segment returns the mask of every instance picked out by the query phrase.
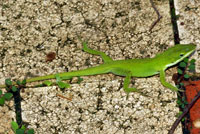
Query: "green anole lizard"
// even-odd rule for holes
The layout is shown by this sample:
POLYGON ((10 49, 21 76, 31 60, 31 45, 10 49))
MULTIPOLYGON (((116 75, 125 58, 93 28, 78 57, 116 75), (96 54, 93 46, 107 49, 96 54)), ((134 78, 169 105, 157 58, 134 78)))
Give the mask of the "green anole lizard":
MULTIPOLYGON (((169 83, 165 80, 165 71, 167 68, 177 64, 177 63, 181 61, 195 51, 196 45, 191 44, 183 45, 178 44, 173 47, 170 48, 162 53, 158 54, 153 58, 135 59, 121 60, 117 60, 115 61, 108 56, 104 53, 103 52, 94 50, 87 47, 87 43, 83 41, 83 50, 88 53, 101 56, 104 62, 105 63, 98 66, 76 71, 69 72, 65 72, 56 74, 52 74, 44 76, 34 77, 26 80, 26 84, 27 83, 38 81, 51 79, 55 79, 58 74, 60 78, 83 76, 102 74, 108 73, 112 73, 116 75, 125 76, 124 85, 123 84, 124 91, 128 92, 126 93, 133 92, 138 92, 138 89, 134 88, 135 87, 130 88, 129 86, 131 77, 147 77, 152 76, 158 74, 160 75, 160 80, 163 86, 167 87, 173 91, 178 91, 179 89, 169 83)), ((0 88, 4 88, 6 86, 4 85, 0 85, 0 88)))

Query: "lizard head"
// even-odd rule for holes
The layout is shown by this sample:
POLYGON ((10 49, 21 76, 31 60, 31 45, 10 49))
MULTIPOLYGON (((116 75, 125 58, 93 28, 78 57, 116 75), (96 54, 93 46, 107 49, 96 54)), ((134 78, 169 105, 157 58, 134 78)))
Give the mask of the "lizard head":
POLYGON ((167 65, 166 63, 166 68, 174 65, 181 61, 185 58, 192 54, 195 51, 196 45, 192 44, 186 44, 184 45, 179 44, 175 45, 176 46, 170 48, 163 53, 159 55, 160 58, 160 55, 165 62, 166 60, 167 65))

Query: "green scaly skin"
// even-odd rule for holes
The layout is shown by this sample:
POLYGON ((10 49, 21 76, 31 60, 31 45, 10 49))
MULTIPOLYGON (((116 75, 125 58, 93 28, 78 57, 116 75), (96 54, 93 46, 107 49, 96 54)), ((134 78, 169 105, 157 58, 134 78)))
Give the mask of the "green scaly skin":
MULTIPOLYGON (((52 74, 44 76, 37 77, 31 78, 26 80, 27 83, 45 80, 51 79, 55 79, 57 74, 58 75, 62 78, 63 77, 71 77, 84 76, 102 74, 108 73, 112 73, 116 75, 125 76, 124 85, 123 87, 126 92, 138 92, 138 91, 135 87, 129 88, 129 86, 131 77, 147 77, 152 76, 158 74, 160 75, 160 80, 163 86, 167 87, 173 91, 178 91, 179 89, 167 82, 166 83, 165 76, 165 71, 167 68, 177 64, 178 63, 195 51, 196 45, 191 44, 183 45, 178 44, 168 49, 162 53, 158 54, 153 58, 135 59, 122 60, 118 60, 114 61, 108 56, 104 53, 99 51, 93 50, 87 47, 87 43, 83 41, 83 50, 88 53, 101 56, 105 63, 98 66, 76 71, 70 72, 65 72, 56 74, 52 74)), ((6 86, 4 85, 0 85, 0 88, 5 88, 6 86)))

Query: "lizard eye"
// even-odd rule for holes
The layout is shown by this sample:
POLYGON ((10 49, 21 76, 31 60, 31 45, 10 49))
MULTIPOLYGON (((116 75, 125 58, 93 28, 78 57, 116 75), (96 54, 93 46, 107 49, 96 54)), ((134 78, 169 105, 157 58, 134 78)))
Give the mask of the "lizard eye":
POLYGON ((180 57, 184 56, 184 54, 180 54, 180 57))

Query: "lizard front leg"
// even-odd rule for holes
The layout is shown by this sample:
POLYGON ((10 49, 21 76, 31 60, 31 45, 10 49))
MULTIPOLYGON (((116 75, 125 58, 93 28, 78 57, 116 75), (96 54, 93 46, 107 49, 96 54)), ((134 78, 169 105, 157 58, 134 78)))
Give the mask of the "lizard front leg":
POLYGON ((180 91, 184 91, 182 90, 181 90, 167 82, 165 78, 165 70, 161 70, 160 73, 160 80, 162 85, 172 90, 173 91, 177 92, 180 91))

